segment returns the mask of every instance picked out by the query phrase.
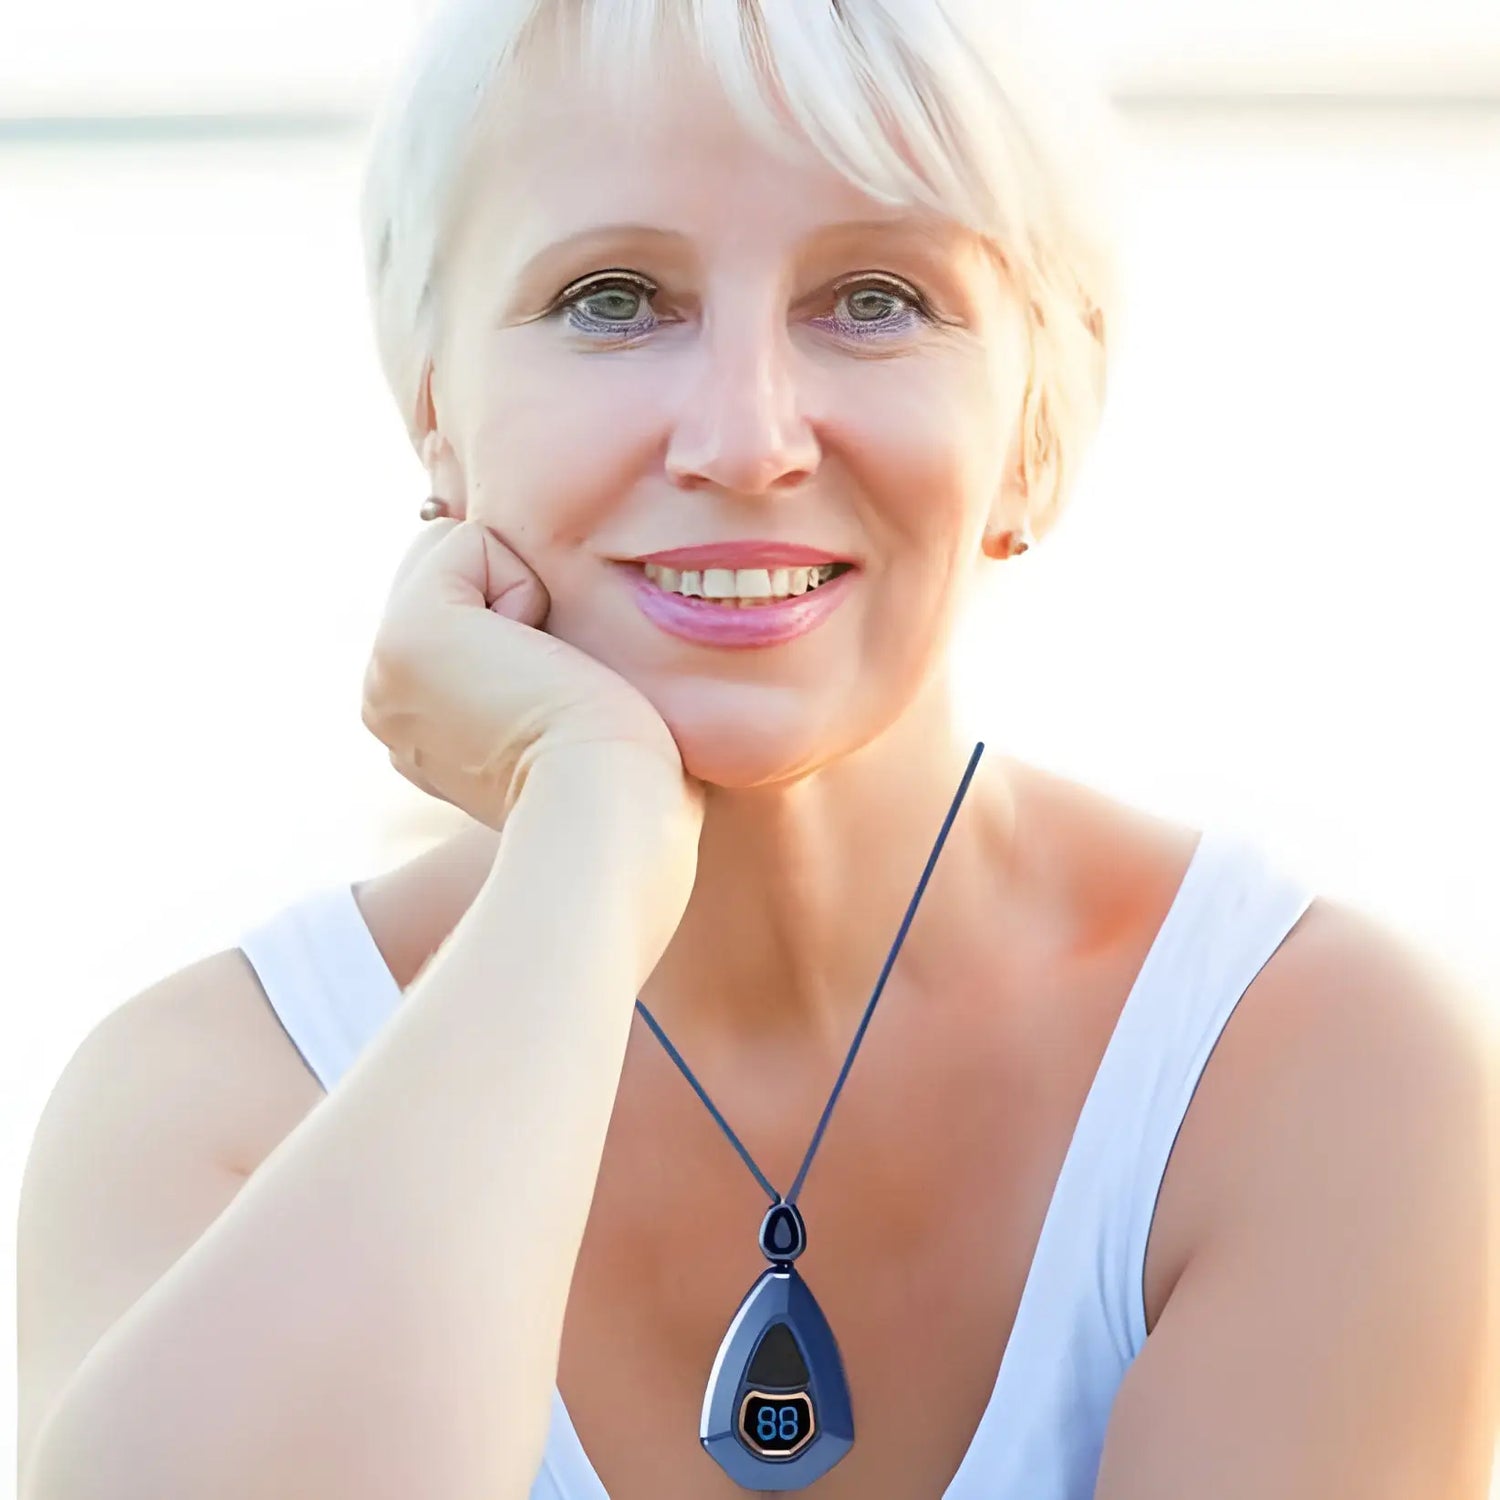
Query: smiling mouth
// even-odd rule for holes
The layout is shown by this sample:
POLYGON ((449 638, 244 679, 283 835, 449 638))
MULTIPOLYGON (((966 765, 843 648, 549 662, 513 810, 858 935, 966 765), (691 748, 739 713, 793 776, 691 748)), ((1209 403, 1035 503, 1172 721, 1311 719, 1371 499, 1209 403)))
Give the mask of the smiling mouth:
POLYGON ((626 563, 664 593, 705 606, 750 609, 785 603, 811 593, 855 567, 853 563, 841 562, 811 567, 674 569, 651 563, 626 563))

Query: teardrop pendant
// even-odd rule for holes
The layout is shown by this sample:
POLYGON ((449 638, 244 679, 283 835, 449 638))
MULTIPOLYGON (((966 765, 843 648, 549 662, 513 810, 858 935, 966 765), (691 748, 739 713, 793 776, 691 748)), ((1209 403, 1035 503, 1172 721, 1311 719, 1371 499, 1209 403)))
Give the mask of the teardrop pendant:
POLYGON ((758 1278, 740 1304, 720 1346, 710 1374, 700 1422, 700 1439, 706 1451, 734 1481, 749 1491, 783 1491, 804 1488, 830 1470, 851 1450, 854 1437, 851 1402, 838 1345, 817 1301, 792 1264, 806 1247, 805 1225, 796 1206, 781 1199, 769 1209, 761 1226, 760 1247, 772 1264, 758 1278))

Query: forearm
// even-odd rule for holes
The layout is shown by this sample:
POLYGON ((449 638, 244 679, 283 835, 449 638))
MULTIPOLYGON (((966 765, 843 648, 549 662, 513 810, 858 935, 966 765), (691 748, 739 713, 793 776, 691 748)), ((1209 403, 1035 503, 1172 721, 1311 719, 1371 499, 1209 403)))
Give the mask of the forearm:
POLYGON ((598 1171, 637 995, 676 923, 693 863, 667 774, 635 756, 570 755, 534 771, 505 826, 493 870, 469 910, 348 1073, 261 1165, 220 1217, 89 1354, 41 1433, 29 1500, 260 1500, 309 1494, 500 1500, 527 1495, 544 1446, 566 1302, 598 1171))

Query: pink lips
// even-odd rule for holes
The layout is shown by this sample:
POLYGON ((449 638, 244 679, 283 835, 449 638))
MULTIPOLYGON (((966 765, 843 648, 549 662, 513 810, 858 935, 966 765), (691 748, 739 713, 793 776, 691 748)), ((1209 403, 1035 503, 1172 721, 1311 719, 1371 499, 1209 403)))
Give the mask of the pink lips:
POLYGON ((695 643, 730 648, 762 647, 790 642, 821 624, 844 600, 861 570, 852 568, 809 591, 780 602, 741 607, 680 595, 656 586, 638 564, 622 563, 639 608, 648 618, 670 634, 695 643))

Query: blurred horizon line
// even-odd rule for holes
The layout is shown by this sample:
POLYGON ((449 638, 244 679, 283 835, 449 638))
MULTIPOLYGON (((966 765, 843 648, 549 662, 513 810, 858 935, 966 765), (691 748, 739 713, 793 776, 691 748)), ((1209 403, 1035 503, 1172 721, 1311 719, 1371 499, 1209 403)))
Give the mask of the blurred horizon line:
MULTIPOLYGON (((292 109, 270 104, 221 110, 180 109, 0 114, 0 145, 98 144, 245 139, 314 139, 364 135, 373 123, 373 111, 352 108, 292 109)), ((1297 114, 1429 114, 1500 112, 1500 87, 1489 91, 1437 92, 1366 90, 1342 92, 1305 91, 1152 89, 1109 91, 1108 101, 1125 115, 1147 117, 1162 114, 1220 115, 1234 113, 1297 114)))

